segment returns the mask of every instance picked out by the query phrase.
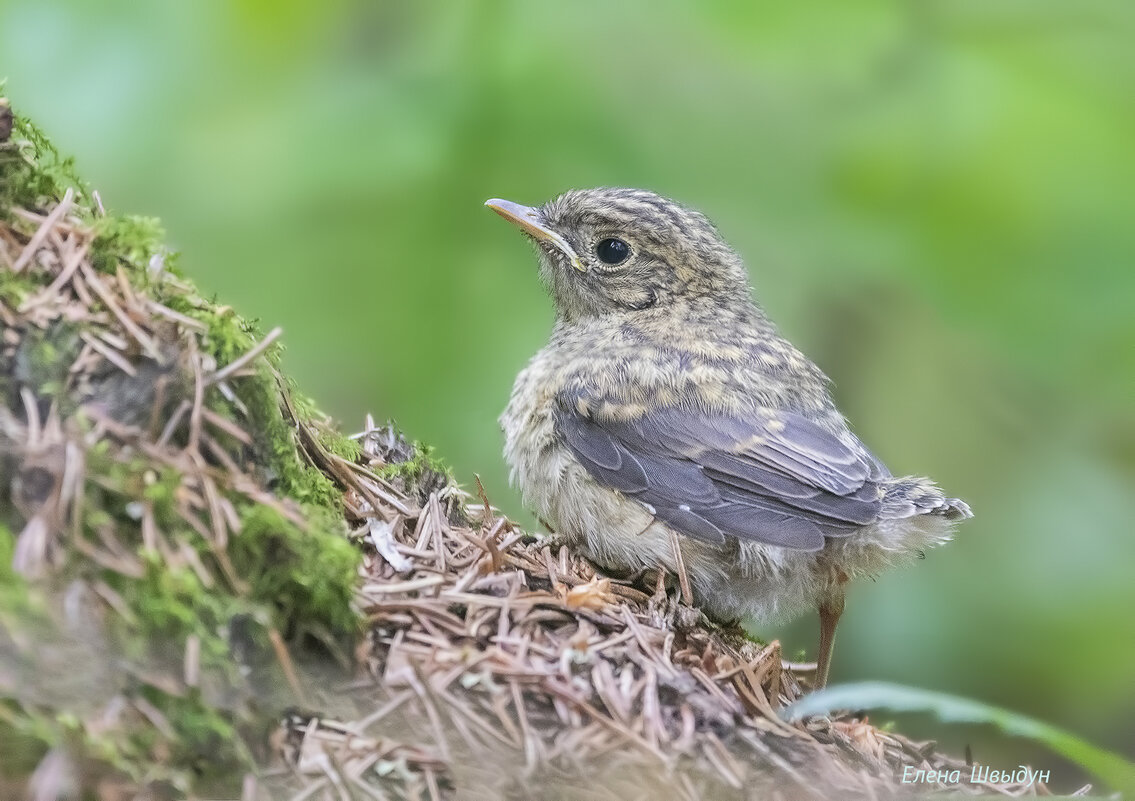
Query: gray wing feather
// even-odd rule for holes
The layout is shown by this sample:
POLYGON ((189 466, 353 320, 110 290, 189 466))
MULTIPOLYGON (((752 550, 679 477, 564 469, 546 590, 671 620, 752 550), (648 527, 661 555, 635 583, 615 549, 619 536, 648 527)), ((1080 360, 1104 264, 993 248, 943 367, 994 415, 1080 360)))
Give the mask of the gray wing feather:
POLYGON ((653 410, 630 421, 598 419, 580 412, 574 398, 563 397, 558 405, 556 428, 580 463, 601 483, 637 499, 653 508, 655 516, 688 536, 720 544, 730 536, 804 550, 819 550, 827 537, 843 536, 878 519, 881 503, 881 482, 890 475, 882 464, 853 438, 849 443, 793 412, 778 411, 774 415, 714 416, 675 407, 653 410))

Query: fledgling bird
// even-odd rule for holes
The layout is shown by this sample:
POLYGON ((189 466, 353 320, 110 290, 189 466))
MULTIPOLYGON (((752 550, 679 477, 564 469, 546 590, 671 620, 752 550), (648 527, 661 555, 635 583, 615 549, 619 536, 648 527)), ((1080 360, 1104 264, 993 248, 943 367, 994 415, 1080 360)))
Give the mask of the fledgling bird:
POLYGON ((964 501, 946 497, 928 478, 894 477, 851 431, 830 397, 827 377, 780 334, 752 298, 744 263, 702 214, 648 191, 619 188, 568 191, 537 209, 494 198, 485 204, 520 227, 537 245, 541 275, 554 299, 557 317, 549 342, 519 375, 501 422, 511 477, 529 506, 597 564, 624 569, 660 566, 686 576, 696 605, 717 618, 783 619, 818 606, 821 630, 815 687, 826 684, 837 622, 843 610, 845 583, 854 576, 875 574, 950 539, 953 522, 972 516, 964 501))

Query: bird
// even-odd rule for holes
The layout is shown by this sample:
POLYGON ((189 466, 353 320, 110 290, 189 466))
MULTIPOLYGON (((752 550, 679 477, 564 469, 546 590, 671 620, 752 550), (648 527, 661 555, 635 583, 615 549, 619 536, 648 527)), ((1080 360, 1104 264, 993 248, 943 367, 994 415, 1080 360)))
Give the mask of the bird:
POLYGON ((549 341, 520 372, 500 421, 510 478, 531 510, 598 566, 612 570, 663 568, 683 579, 697 607, 717 620, 777 623, 814 609, 819 611, 820 635, 813 687, 826 685, 848 581, 912 560, 952 538, 955 522, 973 516, 966 502, 946 496, 929 478, 896 476, 860 441, 834 403, 826 375, 783 336, 754 299, 745 263, 703 213, 647 190, 623 188, 570 190, 536 208, 494 198, 484 204, 520 228, 536 245, 540 275, 554 302, 555 319, 549 341))

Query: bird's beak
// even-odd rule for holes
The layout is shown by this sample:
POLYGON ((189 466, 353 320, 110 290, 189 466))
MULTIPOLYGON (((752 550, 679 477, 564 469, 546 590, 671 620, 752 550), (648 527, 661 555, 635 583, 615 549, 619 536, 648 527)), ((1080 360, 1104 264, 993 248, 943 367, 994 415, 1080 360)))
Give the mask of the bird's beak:
POLYGON ((551 244, 563 252, 577 271, 586 273, 587 269, 566 239, 549 227, 539 209, 495 198, 486 201, 485 205, 491 208, 503 217, 518 226, 523 232, 537 240, 551 244))

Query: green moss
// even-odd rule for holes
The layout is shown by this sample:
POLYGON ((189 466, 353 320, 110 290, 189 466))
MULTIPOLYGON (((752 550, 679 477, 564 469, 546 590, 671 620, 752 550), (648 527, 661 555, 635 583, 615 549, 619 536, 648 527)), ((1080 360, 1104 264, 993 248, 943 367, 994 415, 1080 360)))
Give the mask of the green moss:
POLYGON ((215 587, 206 587, 194 571, 188 568, 171 568, 154 552, 143 552, 145 571, 143 578, 136 579, 117 574, 108 577, 108 583, 121 593, 135 617, 124 624, 133 630, 129 633, 181 643, 191 634, 202 638, 203 654, 227 658, 227 648, 224 644, 223 629, 234 616, 251 608, 215 587))
POLYGON ((276 387, 273 381, 245 387, 241 394, 261 435, 259 441, 266 463, 274 473, 275 485, 279 492, 298 501, 305 506, 337 511, 341 510, 341 493, 324 474, 314 468, 300 455, 292 423, 285 418, 280 406, 276 387))
POLYGON ((10 140, 0 151, 0 217, 6 217, 13 207, 37 209, 63 196, 67 188, 76 189, 77 201, 82 202, 88 195, 86 186, 77 176, 73 159, 62 157, 40 129, 28 120, 17 114, 10 140))
POLYGON ((0 521, 0 636, 17 621, 26 620, 36 612, 30 600, 27 582, 12 567, 15 543, 15 535, 4 523, 0 521))
MULTIPOLYGON (((0 303, 13 308, 17 308, 35 292, 36 286, 24 273, 18 274, 6 269, 0 271, 0 303)), ((2 208, 0 208, 0 214, 2 214, 2 208)))
POLYGON ((333 430, 322 430, 319 434, 319 441, 328 451, 348 461, 354 462, 361 456, 362 450, 358 441, 333 430))
MULTIPOLYGON (((93 225, 95 236, 91 251, 91 264, 99 271, 113 274, 119 265, 127 266, 133 273, 149 276, 152 256, 163 253, 165 232, 157 218, 128 215, 97 218, 93 225)), ((164 262, 163 269, 168 269, 164 262)))
POLYGON ((57 741, 58 737, 51 724, 50 718, 43 715, 30 715, 14 700, 3 698, 0 702, 0 778, 7 776, 26 776, 32 772, 52 745, 57 741))
POLYGON ((64 416, 73 412, 73 404, 63 397, 63 390, 68 378, 68 370, 80 352, 81 342, 78 325, 64 321, 56 321, 43 330, 34 326, 25 328, 11 368, 11 379, 18 384, 34 388, 36 394, 41 400, 61 399, 62 405, 59 410, 64 416))
POLYGON ((325 417, 312 400, 301 393, 290 378, 287 382, 287 388, 298 416, 304 419, 317 422, 316 431, 320 444, 329 452, 349 461, 355 461, 361 456, 362 450, 359 442, 331 427, 330 420, 325 417))
POLYGON ((184 766, 193 775, 195 787, 202 793, 211 786, 224 785, 235 772, 250 768, 253 763, 251 756, 243 746, 236 729, 229 717, 207 703, 195 692, 183 697, 163 693, 153 688, 146 688, 147 699, 163 712, 175 728, 176 734, 172 741, 171 763, 184 766))
MULTIPOLYGON (((346 539, 344 522, 339 512, 311 505, 304 508, 305 527, 297 525, 271 506, 249 502, 238 495, 231 500, 240 519, 240 531, 230 534, 226 554, 240 580, 246 584, 238 598, 235 588, 206 587, 191 569, 172 569, 154 552, 142 552, 148 570, 140 580, 114 573, 106 579, 126 598, 146 635, 160 634, 181 639, 192 633, 204 638, 216 637, 234 616, 248 616, 283 630, 314 625, 336 632, 354 632, 358 622, 350 606, 360 554, 346 539)), ((127 532, 135 549, 142 546, 139 526, 125 514, 114 516, 106 510, 124 509, 133 498, 151 501, 157 527, 169 541, 191 544, 205 565, 216 565, 213 545, 185 522, 178 504, 184 478, 175 468, 156 469, 140 457, 129 462, 100 465, 104 480, 90 487, 86 504, 91 509, 84 526, 95 537, 100 526, 112 526, 120 538, 127 532)), ((97 459, 92 467, 101 469, 97 459)))
POLYGON ((436 454, 435 449, 431 446, 415 441, 412 447, 412 455, 407 459, 400 461, 394 461, 376 469, 376 473, 386 479, 401 478, 410 483, 414 484, 419 483, 426 475, 434 474, 445 477, 452 483, 456 483, 448 466, 436 454))
MULTIPOLYGON (((340 493, 324 475, 306 462, 299 452, 293 423, 285 418, 281 405, 281 391, 292 391, 292 387, 278 385, 276 376, 282 347, 276 344, 269 348, 257 366, 255 374, 233 383, 233 389, 248 412, 247 429, 255 438, 254 461, 271 482, 274 490, 305 505, 336 511, 341 509, 340 493)), ((229 307, 212 304, 193 294, 178 293, 165 297, 157 286, 158 299, 176 311, 193 318, 207 327, 200 341, 202 350, 220 366, 231 363, 252 349, 264 337, 257 325, 239 316, 229 307)), ((331 437, 329 443, 331 449, 344 455, 358 452, 356 447, 344 438, 331 437)), ((318 414, 304 401, 300 416, 306 419, 318 418, 318 414)), ((228 405, 222 403, 215 406, 213 410, 230 417, 228 405)))
POLYGON ((315 625, 340 633, 355 632, 360 622, 350 606, 360 553, 346 540, 343 520, 313 511, 315 528, 310 531, 300 529, 271 507, 247 503, 241 510, 243 531, 230 542, 229 553, 236 570, 250 582, 250 598, 269 606, 281 628, 286 629, 315 625))

